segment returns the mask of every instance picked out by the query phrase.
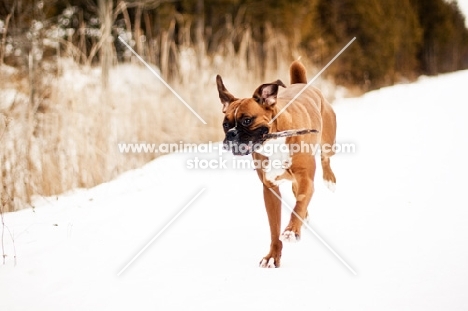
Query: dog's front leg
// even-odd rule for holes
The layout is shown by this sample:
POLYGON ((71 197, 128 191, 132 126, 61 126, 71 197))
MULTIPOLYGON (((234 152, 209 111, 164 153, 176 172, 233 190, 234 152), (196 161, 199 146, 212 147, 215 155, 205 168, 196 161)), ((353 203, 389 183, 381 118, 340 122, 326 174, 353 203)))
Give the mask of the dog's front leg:
POLYGON ((281 218, 281 200, 279 199, 281 196, 278 185, 270 188, 264 184, 263 189, 264 200, 269 222, 271 237, 270 252, 260 261, 260 267, 265 268, 274 268, 280 266, 280 261, 282 249, 282 243, 279 238, 280 234, 281 218))

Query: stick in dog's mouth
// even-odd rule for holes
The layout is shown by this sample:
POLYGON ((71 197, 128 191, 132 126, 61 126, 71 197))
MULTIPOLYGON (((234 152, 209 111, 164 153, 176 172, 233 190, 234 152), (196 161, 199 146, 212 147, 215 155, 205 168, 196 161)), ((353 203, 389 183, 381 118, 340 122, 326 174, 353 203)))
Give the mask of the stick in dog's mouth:
POLYGON ((288 130, 272 133, 267 133, 262 137, 266 140, 271 139, 275 139, 283 137, 290 137, 314 133, 318 133, 320 131, 313 129, 299 129, 295 130, 288 130))

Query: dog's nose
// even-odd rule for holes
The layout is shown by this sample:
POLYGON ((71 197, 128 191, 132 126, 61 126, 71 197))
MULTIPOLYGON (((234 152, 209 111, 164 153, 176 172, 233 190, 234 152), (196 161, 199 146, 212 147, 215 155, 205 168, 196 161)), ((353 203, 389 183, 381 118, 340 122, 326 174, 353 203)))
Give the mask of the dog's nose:
POLYGON ((229 130, 228 130, 226 134, 226 139, 230 141, 232 141, 236 139, 236 137, 237 139, 239 134, 237 129, 233 128, 229 130))

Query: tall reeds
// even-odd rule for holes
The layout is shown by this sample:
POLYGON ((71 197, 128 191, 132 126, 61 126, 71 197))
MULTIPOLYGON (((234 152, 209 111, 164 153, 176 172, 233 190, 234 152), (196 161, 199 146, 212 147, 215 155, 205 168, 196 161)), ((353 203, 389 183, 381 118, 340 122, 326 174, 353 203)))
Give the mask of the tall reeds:
POLYGON ((67 39, 55 38, 56 57, 37 61, 31 80, 19 70, 5 65, 0 67, 0 162, 1 212, 14 211, 30 205, 34 196, 51 196, 77 188, 88 188, 110 180, 127 170, 139 167, 161 155, 157 153, 120 154, 117 145, 121 142, 144 142, 157 144, 181 141, 195 143, 222 140, 221 120, 222 115, 215 84, 215 74, 221 74, 230 90, 238 96, 250 96, 258 84, 278 78, 288 81, 288 68, 290 61, 299 53, 287 44, 287 40, 266 24, 266 43, 255 42, 248 27, 237 25, 229 20, 224 27, 208 35, 192 37, 191 21, 178 16, 173 19, 169 27, 157 34, 141 30, 141 20, 148 19, 144 12, 137 12, 140 16, 131 23, 125 2, 121 2, 114 11, 108 9, 105 1, 100 1, 102 16, 101 34, 108 33, 109 22, 115 23, 115 17, 119 14, 124 16, 125 26, 111 36, 96 38, 91 48, 85 43, 85 33, 91 31, 82 21, 77 32, 67 39), (203 124, 136 59, 129 53, 118 63, 116 55, 117 44, 116 35, 122 35, 156 69, 208 124, 203 124))

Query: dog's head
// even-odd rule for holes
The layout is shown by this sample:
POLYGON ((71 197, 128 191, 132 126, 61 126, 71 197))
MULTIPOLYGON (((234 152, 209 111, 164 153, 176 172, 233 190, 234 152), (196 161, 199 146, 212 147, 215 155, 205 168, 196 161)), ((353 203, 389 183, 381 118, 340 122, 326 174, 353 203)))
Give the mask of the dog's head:
POLYGON ((224 145, 226 149, 231 150, 234 155, 247 155, 254 151, 255 147, 261 145, 265 140, 265 135, 269 133, 271 129, 269 122, 273 117, 273 110, 276 103, 279 86, 286 87, 282 81, 278 80, 274 82, 260 85, 255 91, 251 98, 238 99, 229 92, 225 87, 223 83, 222 78, 218 75, 216 79, 219 96, 223 108, 222 110, 225 115, 223 122, 223 128, 226 136, 224 140, 224 145))

